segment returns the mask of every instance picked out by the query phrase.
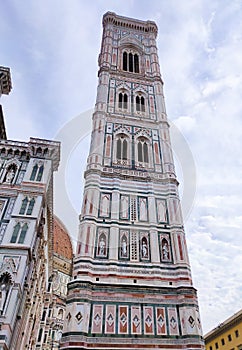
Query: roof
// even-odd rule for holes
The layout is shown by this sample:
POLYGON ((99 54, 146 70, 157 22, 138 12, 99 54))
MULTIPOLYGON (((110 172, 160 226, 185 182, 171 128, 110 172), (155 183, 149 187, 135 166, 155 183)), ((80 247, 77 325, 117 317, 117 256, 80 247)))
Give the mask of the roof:
POLYGON ((217 337, 221 334, 228 330, 234 326, 242 322, 242 309, 227 319, 223 322, 219 324, 216 328, 213 329, 204 336, 205 342, 207 343, 213 339, 217 337))
POLYGON ((70 260, 73 258, 73 249, 71 240, 68 232, 66 228, 59 218, 58 219, 55 215, 54 218, 54 228, 53 245, 54 253, 58 254, 60 256, 70 260))

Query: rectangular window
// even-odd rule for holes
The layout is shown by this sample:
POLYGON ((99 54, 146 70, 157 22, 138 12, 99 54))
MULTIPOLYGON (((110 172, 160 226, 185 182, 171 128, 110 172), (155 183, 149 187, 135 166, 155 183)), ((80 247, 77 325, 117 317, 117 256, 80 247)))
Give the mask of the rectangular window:
POLYGON ((217 341, 215 344, 215 348, 218 349, 218 346, 219 348, 217 341))
POLYGON ((223 337, 221 340, 222 345, 225 345, 225 342, 223 337))
POLYGON ((209 348, 209 350, 212 350, 213 349, 211 345, 209 348))
POLYGON ((232 337, 230 333, 228 336, 228 340, 231 341, 232 341, 232 337))
POLYGON ((239 330, 235 330, 235 336, 238 337, 239 337, 239 330))

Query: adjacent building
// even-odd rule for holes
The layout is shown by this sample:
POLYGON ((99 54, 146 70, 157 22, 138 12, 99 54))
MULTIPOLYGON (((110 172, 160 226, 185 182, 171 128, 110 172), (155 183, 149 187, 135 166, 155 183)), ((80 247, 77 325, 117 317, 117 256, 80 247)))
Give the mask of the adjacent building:
MULTIPOLYGON (((63 223, 54 215, 53 206, 53 172, 57 171, 60 159, 60 142, 31 138, 29 142, 23 142, 7 140, 2 109, 0 104, 0 261, 0 350, 8 350, 39 349, 43 350, 58 349, 63 327, 66 306, 67 284, 70 280, 72 275, 72 266, 73 250, 70 237, 63 223)), ((0 67, 0 95, 9 93, 11 89, 11 78, 9 68, 0 67)))
POLYGON ((60 158, 60 142, 31 138, 29 142, 24 142, 5 140, 0 140, 0 349, 4 350, 41 349, 39 331, 48 289, 48 281, 53 272, 53 232, 54 228, 53 209, 53 172, 57 171, 60 158))
POLYGON ((157 26, 153 21, 143 21, 124 17, 108 12, 103 16, 103 34, 99 60, 98 85, 90 150, 85 173, 85 183, 83 204, 80 216, 80 228, 77 249, 73 266, 73 279, 68 285, 68 292, 64 330, 60 349, 169 349, 204 349, 196 290, 193 286, 187 248, 171 145, 163 91, 163 81, 161 76, 156 44, 157 26))
POLYGON ((242 350, 242 309, 230 317, 222 323, 221 323, 215 328, 209 332, 204 336, 205 342, 206 350, 242 350))

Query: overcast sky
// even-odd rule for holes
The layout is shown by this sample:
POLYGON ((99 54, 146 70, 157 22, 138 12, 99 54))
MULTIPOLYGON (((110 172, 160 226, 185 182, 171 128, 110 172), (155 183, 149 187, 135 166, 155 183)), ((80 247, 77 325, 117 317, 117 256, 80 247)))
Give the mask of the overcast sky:
MULTIPOLYGON (((184 146, 190 149, 194 163, 190 158, 191 174, 184 169, 189 151, 185 151, 185 159, 176 154, 178 175, 181 182, 181 197, 185 207, 186 198, 182 196, 187 188, 192 194, 189 200, 190 214, 185 209, 184 218, 194 284, 198 291, 204 334, 241 308, 242 290, 241 272, 242 268, 242 160, 241 153, 242 129, 242 0, 138 0, 122 1, 46 0, 36 1, 0 0, 1 17, 0 24, 1 41, 0 50, 0 65, 11 67, 13 90, 9 96, 2 96, 1 100, 4 110, 8 139, 28 141, 30 136, 50 139, 58 137, 63 141, 62 151, 64 162, 61 166, 65 190, 73 207, 69 209, 58 200, 55 204, 56 213, 68 228, 75 242, 81 201, 83 183, 81 171, 85 168, 90 128, 90 113, 85 112, 93 108, 95 103, 97 82, 97 62, 100 49, 102 29, 102 16, 107 11, 144 20, 153 20, 157 23, 159 31, 157 43, 165 93, 167 116, 178 129, 184 146), (195 181, 197 194, 193 196, 193 185, 195 181), (74 142, 68 144, 73 133, 74 142)), ((59 184, 55 196, 63 190, 59 184)), ((177 136, 176 132, 172 137, 175 145, 177 136)))

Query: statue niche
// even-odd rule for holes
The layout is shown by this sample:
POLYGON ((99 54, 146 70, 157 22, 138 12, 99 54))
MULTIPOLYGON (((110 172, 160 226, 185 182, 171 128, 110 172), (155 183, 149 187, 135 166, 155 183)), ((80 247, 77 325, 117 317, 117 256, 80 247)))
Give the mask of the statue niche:
POLYGON ((163 238, 161 243, 162 257, 162 261, 169 261, 170 259, 170 251, 168 241, 164 238, 163 238))
POLYGON ((106 235, 105 233, 101 233, 99 236, 98 243, 97 252, 97 256, 102 257, 107 257, 107 242, 106 235))
POLYGON ((7 169, 6 174, 5 174, 3 182, 7 184, 9 184, 13 183, 13 179, 14 180, 17 169, 16 165, 15 164, 11 164, 7 169))
POLYGON ((6 304, 6 303, 10 289, 11 285, 11 279, 9 275, 5 273, 0 278, 0 314, 3 314, 6 304))

